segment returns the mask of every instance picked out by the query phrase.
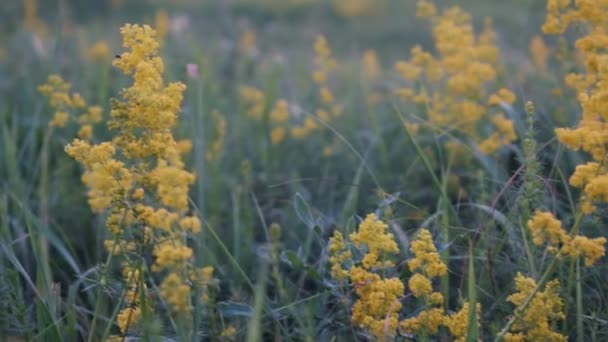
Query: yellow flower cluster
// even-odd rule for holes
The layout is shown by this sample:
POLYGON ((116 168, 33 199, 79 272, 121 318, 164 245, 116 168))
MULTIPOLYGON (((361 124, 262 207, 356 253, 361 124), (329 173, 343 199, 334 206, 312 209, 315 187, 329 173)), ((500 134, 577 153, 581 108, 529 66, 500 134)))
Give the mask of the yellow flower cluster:
POLYGON ((336 12, 340 15, 347 18, 377 15, 383 13, 386 7, 386 0, 332 0, 332 4, 336 12))
POLYGON ((416 317, 406 318, 400 322, 400 327, 401 331, 407 334, 424 334, 429 335, 436 334, 441 326, 444 324, 445 317, 443 308, 435 307, 421 311, 416 317))
MULTIPOLYGON (((270 143, 277 144, 283 142, 287 135, 288 124, 290 117, 290 112, 289 103, 284 99, 278 99, 275 103, 269 114, 269 121, 271 126, 270 137, 270 143)), ((248 86, 242 86, 240 89, 240 96, 246 107, 246 115, 252 119, 258 121, 263 119, 266 102, 265 94, 260 90, 254 87, 248 86)), ((308 117, 303 126, 297 126, 292 129, 292 138, 300 139, 307 135, 309 130, 316 127, 316 123, 313 118, 308 117)))
POLYGON ((426 229, 422 229, 419 234, 416 240, 412 242, 411 250, 416 257, 408 261, 408 265, 411 271, 415 271, 419 269, 430 277, 436 277, 443 276, 447 271, 447 267, 441 259, 433 242, 431 233, 426 229))
POLYGON ((369 214, 359 226, 357 231, 349 235, 352 245, 365 253, 361 261, 357 263, 351 259, 353 255, 340 232, 335 232, 330 241, 329 248, 330 262, 334 278, 341 281, 349 277, 358 299, 353 306, 352 321, 355 325, 368 330, 378 341, 395 335, 398 324, 399 312, 402 306, 400 300, 404 293, 404 284, 396 277, 388 278, 381 275, 394 264, 386 258, 387 254, 397 254, 399 250, 392 234, 386 231, 388 227, 385 223, 377 219, 376 214, 369 214), (377 272, 384 269, 383 273, 377 272))
POLYGON ((562 226, 562 222, 555 218, 552 213, 548 212, 537 211, 533 217, 528 221, 527 225, 532 234, 533 242, 537 245, 541 245, 547 242, 549 250, 555 252, 559 251, 564 255, 575 258, 580 256, 584 257, 586 266, 591 266, 599 259, 605 255, 605 245, 607 241, 605 237, 600 237, 591 239, 585 236, 568 234, 562 226))
POLYGON ((328 121, 330 117, 328 113, 335 117, 340 116, 342 112, 342 106, 336 103, 335 99, 332 92, 329 87, 328 83, 329 73, 335 69, 337 65, 337 61, 333 58, 331 50, 325 37, 320 34, 316 39, 314 46, 315 54, 315 65, 316 69, 313 75, 313 79, 319 88, 320 107, 317 111, 317 115, 324 121, 328 121))
POLYGON ((145 283, 143 285, 142 273, 137 269, 127 265, 124 265, 122 271, 123 277, 125 281, 126 294, 125 297, 126 307, 121 310, 117 315, 116 322, 122 334, 124 334, 128 331, 130 327, 136 326, 142 315, 142 311, 140 305, 141 304, 142 290, 146 291, 145 283))
MULTIPOLYGON (((498 49, 495 42, 495 34, 488 20, 481 34, 475 34, 470 15, 458 7, 447 8, 440 16, 432 1, 424 0, 417 3, 418 17, 428 18, 431 22, 434 44, 437 51, 437 57, 425 51, 419 46, 412 48, 410 60, 397 62, 395 69, 405 82, 404 86, 394 92, 403 99, 412 103, 425 106, 429 126, 457 133, 477 144, 481 152, 489 155, 517 139, 513 123, 500 109, 501 104, 511 105, 515 100, 515 95, 507 89, 497 87, 498 64, 498 49)), ((448 144, 453 147, 458 145, 448 144)))
POLYGON ((447 272, 447 267, 441 259, 433 242, 431 233, 426 229, 422 229, 412 244, 410 248, 415 257, 408 261, 408 267, 412 272, 416 272, 410 278, 408 282, 408 286, 414 297, 423 299, 427 309, 423 310, 415 317, 411 317, 404 320, 399 324, 402 331, 408 334, 424 334, 429 335, 437 333, 440 326, 444 324, 445 319, 443 305, 444 299, 441 293, 433 291, 432 283, 432 279, 438 277, 445 275, 447 272))
POLYGON ((265 94, 259 89, 255 87, 251 86, 241 86, 239 89, 239 95, 245 106, 246 110, 246 114, 250 119, 258 121, 262 119, 263 117, 265 106, 265 94))
MULTIPOLYGON (((163 62, 158 55, 159 43, 155 32, 151 27, 127 24, 121 30, 124 47, 129 49, 114 60, 114 66, 133 78, 133 85, 121 91, 121 98, 113 100, 108 127, 116 133, 111 141, 94 144, 78 139, 66 146, 66 152, 82 164, 85 170, 82 181, 89 187, 89 203, 95 212, 107 212, 106 227, 115 236, 105 244, 111 253, 122 255, 127 265, 141 265, 145 260, 144 251, 151 250, 155 260, 150 269, 158 274, 167 273, 160 285, 160 296, 174 312, 183 314, 191 311, 191 287, 194 282, 187 276, 197 270, 192 266, 193 250, 184 243, 187 234, 200 232, 201 223, 198 217, 189 215, 188 192, 195 179, 195 175, 185 170, 182 155, 192 145, 187 142, 175 142, 171 131, 177 122, 184 88, 182 83, 164 83, 163 78, 163 62)), ((123 274, 127 298, 138 298, 136 290, 145 285, 144 267, 133 268, 123 274)), ((129 321, 134 324, 141 314, 138 300, 128 299, 125 307, 117 317, 117 323, 124 335, 129 321)), ((55 95, 55 102, 64 104, 74 102, 73 97, 55 95)), ((53 88, 45 88, 53 100, 53 88)), ((60 84, 60 89, 66 92, 66 86, 60 84)), ((211 268, 204 273, 213 276, 211 268)))
POLYGON ((241 37, 239 41, 239 48, 240 52, 244 55, 250 56, 254 56, 256 52, 256 40, 257 42, 256 32, 251 29, 244 32, 241 37))
POLYGON ((38 15, 38 7, 37 0, 23 0, 23 13, 24 15, 23 20, 23 24, 25 29, 35 33, 42 38, 45 36, 48 30, 46 25, 38 15))
POLYGON ((233 340, 236 335, 237 332, 235 327, 233 326, 227 326, 220 334, 220 338, 226 340, 233 340))
POLYGON ((549 57, 551 51, 550 50, 545 43, 542 37, 537 35, 531 39, 529 47, 529 54, 534 67, 539 70, 542 71, 546 70, 549 57))
POLYGON ((167 11, 163 9, 158 9, 155 14, 155 28, 157 35, 157 39, 161 45, 162 45, 166 37, 169 30, 170 20, 169 15, 167 11))
POLYGON ((370 107, 381 102, 384 96, 383 92, 379 90, 381 81, 382 69, 377 53, 373 50, 365 50, 361 59, 361 65, 363 73, 363 79, 367 98, 367 103, 370 107))
POLYGON ((347 247, 342 233, 337 230, 330 239, 329 246, 329 261, 331 265, 331 273, 334 278, 338 280, 343 280, 348 278, 349 274, 348 270, 343 268, 343 264, 352 261, 352 253, 347 247))
MULTIPOLYGON (((288 137, 297 140, 302 140, 321 127, 316 118, 306 114, 302 119, 298 119, 299 113, 294 113, 295 121, 290 123, 293 106, 283 98, 279 98, 272 104, 261 89, 251 86, 241 86, 239 90, 239 96, 243 105, 246 116, 255 121, 267 120, 270 126, 269 139, 272 144, 280 144, 288 137)), ((337 103, 328 83, 329 74, 336 68, 336 62, 324 36, 318 36, 314 45, 315 56, 314 65, 315 69, 312 78, 318 90, 318 102, 315 114, 324 123, 340 116, 343 110, 341 105, 337 103)), ((331 154, 332 146, 326 146, 323 151, 325 155, 331 154)), ((254 36, 248 38, 244 36, 245 43, 255 43, 255 41, 249 42, 254 36)))
POLYGON ((86 52, 86 56, 89 60, 94 61, 102 61, 107 60, 110 55, 110 48, 108 44, 105 40, 99 40, 89 47, 86 52))
POLYGON ((350 245, 340 232, 335 232, 329 243, 329 258, 332 276, 339 281, 349 278, 358 298, 353 306, 352 321, 356 325, 369 331, 376 339, 381 340, 394 336, 398 328, 402 333, 429 336, 438 332, 441 326, 446 326, 457 341, 466 341, 468 317, 468 302, 456 314, 446 315, 443 303, 444 299, 441 293, 433 291, 432 278, 443 276, 447 273, 447 267, 442 261, 433 242, 431 233, 423 228, 410 248, 416 257, 408 261, 408 266, 414 274, 409 280, 408 285, 414 297, 423 299, 426 308, 416 316, 399 321, 399 312, 402 307, 401 301, 405 290, 404 284, 399 278, 385 276, 394 264, 385 257, 391 254, 397 254, 399 250, 392 234, 387 231, 388 226, 373 214, 369 214, 354 233, 349 235, 350 245), (351 246, 364 253, 360 261, 353 260, 353 255, 359 255, 351 252, 351 246))
POLYGON ((384 260, 383 256, 387 254, 394 254, 400 252, 391 232, 387 232, 388 226, 377 218, 375 214, 369 214, 359 226, 358 231, 351 234, 349 237, 353 244, 358 248, 366 247, 366 253, 362 261, 363 267, 368 270, 374 268, 387 268, 395 265, 389 260, 384 260))
POLYGON ((190 303, 191 299, 191 289, 190 285, 184 277, 178 273, 174 272, 170 272, 164 279, 160 286, 160 295, 171 308, 174 312, 182 314, 190 313, 192 306, 190 303))
POLYGON ((395 265, 384 257, 389 254, 397 254, 399 250, 392 233, 387 232, 388 226, 377 218, 375 214, 369 214, 359 226, 357 232, 352 233, 349 237, 354 246, 361 249, 365 246, 366 253, 361 262, 361 266, 355 266, 350 271, 350 279, 359 298, 353 307, 352 320, 354 324, 367 329, 377 338, 381 340, 388 336, 394 336, 398 323, 398 317, 401 306, 400 299, 403 295, 404 291, 403 283, 397 278, 383 278, 378 274, 373 272, 373 269, 384 269, 395 265))
POLYGON ((125 334, 127 332, 128 328, 134 325, 141 319, 142 313, 140 307, 128 307, 118 312, 116 320, 117 320, 117 324, 121 332, 121 333, 125 334))
POLYGON ((78 93, 71 93, 71 84, 65 81, 59 75, 50 75, 46 83, 39 86, 38 91, 43 95, 48 98, 50 107, 55 111, 53 118, 49 123, 49 127, 65 127, 71 119, 77 121, 81 127, 77 135, 82 139, 88 140, 92 138, 93 130, 93 125, 100 122, 103 117, 101 107, 95 106, 88 106, 84 98, 78 93))
MULTIPOLYGON (((66 147, 66 152, 73 158, 82 164, 85 168, 82 180, 88 187, 88 202, 92 210, 98 214, 109 208, 112 204, 120 202, 125 194, 125 190, 133 185, 133 176, 129 169, 126 168, 123 162, 114 159, 116 149, 112 143, 106 142, 96 145, 92 145, 85 141, 81 140, 76 140, 66 147)), ((119 233, 115 229, 118 223, 123 220, 130 221, 130 216, 126 216, 126 211, 118 209, 107 218, 106 223, 109 229, 115 233, 119 233)))
MULTIPOLYGON (((460 310, 450 315, 445 317, 443 323, 449 330, 455 342, 463 342, 468 341, 467 337, 469 328, 468 321, 470 306, 469 302, 465 302, 460 310)), ((481 314, 481 308, 479 304, 476 305, 478 322, 477 323, 479 326, 479 318, 481 314)))
POLYGON ((217 285, 217 281, 214 277, 214 268, 210 266, 205 266, 207 267, 197 268, 192 270, 190 276, 190 281, 198 286, 200 293, 200 299, 202 303, 206 304, 209 302, 211 289, 217 285))
POLYGON ((191 259, 193 254, 192 249, 176 241, 165 241, 156 244, 153 250, 153 254, 155 257, 155 262, 152 266, 151 269, 156 272, 162 271, 164 269, 180 269, 191 259))
POLYGON ((289 109, 289 105, 287 101, 283 99, 279 99, 275 104, 273 109, 270 113, 270 121, 274 126, 270 133, 270 140, 272 144, 279 144, 285 139, 287 132, 285 127, 289 120, 290 114, 289 109))
POLYGON ((379 59, 377 53, 373 50, 365 50, 362 57, 363 74, 366 79, 370 81, 376 80, 380 77, 382 70, 379 59))
MULTIPOLYGON (((504 340, 508 342, 525 341, 567 341, 567 337, 557 332, 552 330, 552 322, 565 318, 563 311, 564 304, 559 295, 559 289, 560 285, 558 280, 552 280, 546 284, 544 291, 538 291, 532 299, 525 312, 516 312, 516 320, 510 332, 504 335, 504 340)), ((534 279, 525 277, 519 272, 515 279, 517 292, 506 298, 517 307, 521 306, 529 295, 533 292, 536 286, 534 279)))
POLYGON ((385 337, 389 337, 394 335, 398 325, 398 318, 401 307, 400 299, 404 294, 404 284, 397 278, 383 278, 378 274, 369 271, 362 267, 353 267, 350 272, 350 278, 352 283, 359 298, 353 306, 352 322, 356 325, 366 329, 379 340, 384 340, 385 337))
MULTIPOLYGON (((315 57, 314 61, 315 69, 313 73, 313 80, 318 88, 318 95, 319 99, 317 108, 315 114, 321 121, 326 122, 341 115, 343 109, 341 105, 337 103, 331 90, 328 83, 329 75, 337 66, 336 60, 332 57, 332 52, 328 44, 327 39, 322 35, 318 35, 314 44, 315 57)), ((299 140, 305 138, 320 127, 320 126, 313 117, 307 116, 303 122, 291 128, 290 134, 292 138, 299 140)))
POLYGON ((587 33, 575 41, 575 46, 584 62, 584 71, 580 73, 571 73, 566 76, 565 82, 578 93, 578 100, 582 109, 581 119, 576 128, 559 128, 555 131, 559 141, 571 149, 576 150, 581 149, 590 154, 595 161, 579 166, 570 180, 571 185, 583 189, 583 195, 581 199, 583 213, 592 213, 595 209, 592 202, 608 202, 608 171, 605 165, 607 152, 608 136, 606 127, 608 116, 605 109, 608 104, 608 86, 604 80, 608 77, 608 70, 605 66, 608 56, 608 8, 603 1, 582 1, 548 0, 547 5, 547 15, 543 30, 546 34, 562 34, 571 26, 576 25, 580 32, 587 33))
MULTIPOLYGON (((468 321, 469 303, 465 302, 459 311, 449 315, 445 312, 443 295, 438 292, 434 292, 432 286, 432 279, 447 274, 447 267, 441 259, 433 242, 431 233, 426 229, 422 229, 412 244, 410 248, 415 257, 407 262, 411 272, 415 272, 409 280, 408 285, 414 297, 423 299, 426 308, 416 316, 405 319, 400 322, 400 329, 403 333, 416 335, 429 336, 436 334, 441 326, 446 327, 455 341, 466 341, 468 329, 468 321)), ((477 303, 478 317, 481 309, 477 303)))
POLYGON ((335 60, 332 56, 332 52, 328 44, 327 39, 322 35, 317 36, 314 44, 315 58, 315 65, 316 69, 313 75, 313 80, 317 85, 322 86, 327 84, 328 77, 328 73, 335 69, 337 64, 335 60))

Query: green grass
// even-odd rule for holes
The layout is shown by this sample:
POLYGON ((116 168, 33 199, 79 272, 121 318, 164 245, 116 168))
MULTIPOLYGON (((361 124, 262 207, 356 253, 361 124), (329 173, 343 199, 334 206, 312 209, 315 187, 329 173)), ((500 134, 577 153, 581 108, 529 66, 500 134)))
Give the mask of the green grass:
MULTIPOLYGON (((509 115, 515 121, 520 139, 493 158, 476 154, 465 165, 449 158, 441 144, 450 133, 436 128, 414 135, 402 127, 419 109, 389 100, 371 107, 364 100, 369 89, 388 93, 399 81, 392 68, 397 59, 406 59, 415 43, 433 49, 428 24, 415 18, 415 1, 388 0, 384 15, 344 19, 327 3, 277 8, 258 1, 130 1, 117 11, 108 2, 39 1, 39 13, 48 30, 41 40, 22 26, 22 6, 19 1, 0 3, 0 49, 5 53, 0 59, 0 341, 18 339, 44 341, 91 340, 119 332, 112 323, 120 300, 119 264, 110 261, 102 242, 112 237, 105 230, 104 217, 90 213, 79 165, 65 154, 64 147, 76 135, 77 127, 48 129, 52 113, 36 88, 50 74, 59 73, 91 103, 103 106, 107 115, 111 100, 129 81, 110 65, 113 55, 121 53, 119 29, 125 22, 153 24, 155 9, 166 8, 173 19, 188 23, 182 31, 170 33, 162 49, 167 79, 183 81, 187 85, 177 137, 192 140, 194 149, 185 162, 198 178, 190 192, 191 204, 205 222, 203 232, 194 239, 195 265, 214 265, 219 284, 213 296, 215 307, 197 306, 192 317, 194 335, 185 338, 175 322, 154 318, 145 324, 151 340, 163 337, 194 340, 215 339, 227 326, 236 326, 237 340, 367 340, 370 336, 350 323, 353 294, 338 287, 328 271, 327 240, 335 230, 350 234, 367 213, 376 212, 386 219, 400 246, 396 269, 407 288, 409 244, 419 227, 429 228, 450 271, 438 284, 450 310, 456 311, 463 301, 482 305, 480 317, 472 309, 467 321, 482 323, 468 328, 469 340, 491 340, 509 323, 514 307, 505 300, 514 291, 513 278, 518 271, 536 277, 540 289, 548 279, 560 279, 567 318, 555 328, 572 339, 602 341, 608 338, 608 293, 605 257, 593 268, 582 267, 579 261, 560 261, 531 243, 524 224, 536 207, 552 211, 569 227, 581 228, 587 236, 606 236, 604 209, 592 217, 576 216, 577 191, 568 185, 569 174, 588 156, 563 149, 554 138, 553 128, 577 123, 579 110, 575 94, 551 98, 551 88, 563 85, 562 76, 576 65, 550 64, 550 72, 528 71, 528 43, 539 32, 544 16, 544 1, 437 1, 443 5, 458 5, 472 12, 477 29, 486 15, 493 18, 505 70, 499 83, 514 90, 519 98, 509 115), (314 114, 319 101, 311 81, 314 37, 325 33, 339 65, 330 83, 345 112, 339 121, 323 122, 314 114), (297 121, 312 116, 322 129, 304 140, 271 145, 269 115, 277 98, 284 98, 299 108, 297 121), (255 85, 265 93, 264 121, 248 120, 237 90, 243 85, 255 85), (381 80, 369 84, 362 80, 360 60, 363 50, 376 49, 383 68, 381 80), (216 135, 212 111, 222 112, 227 122, 226 140, 218 160, 207 161, 204 154, 216 135), (109 42, 112 56, 103 61, 88 61, 84 56, 86 48, 100 38, 109 42), (238 53, 238 38, 248 29, 256 30, 258 55, 250 58, 238 53), (529 99, 537 106, 533 122, 527 121, 523 103, 529 99), (201 77, 193 80, 185 73, 187 63, 198 63, 201 77), (450 183, 456 175, 466 195, 460 196, 450 183), (526 217, 518 204, 524 199, 532 199, 526 217), (272 226, 280 225, 280 240, 272 240, 272 226), (331 145, 336 153, 326 157, 320 152, 331 145), (535 143, 526 151, 525 141, 535 143)), ((111 133, 101 124, 94 133, 98 139, 107 139, 111 133)), ((419 310, 405 305, 401 317, 409 317, 419 310)), ((546 39, 555 50, 556 39, 546 39)))

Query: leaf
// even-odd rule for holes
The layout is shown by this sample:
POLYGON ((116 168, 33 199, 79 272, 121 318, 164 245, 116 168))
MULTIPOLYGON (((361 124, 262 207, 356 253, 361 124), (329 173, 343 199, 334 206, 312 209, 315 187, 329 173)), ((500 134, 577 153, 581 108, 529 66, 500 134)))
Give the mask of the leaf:
POLYGON ((294 208, 299 219, 309 227, 309 228, 315 226, 313 215, 309 205, 304 199, 300 193, 296 193, 294 201, 294 208))
POLYGON ((253 307, 248 304, 244 303, 226 302, 217 302, 217 309, 223 317, 252 317, 254 311, 253 307))
POLYGON ((304 263, 297 254, 292 251, 286 251, 283 255, 284 258, 287 262, 291 266, 296 269, 301 269, 304 267, 304 263))
POLYGON ((472 241, 469 248, 468 263, 468 273, 467 288, 469 300, 468 330, 467 335, 467 342, 474 342, 478 341, 479 333, 478 321, 477 312, 477 304, 476 283, 475 276, 473 246, 472 241))

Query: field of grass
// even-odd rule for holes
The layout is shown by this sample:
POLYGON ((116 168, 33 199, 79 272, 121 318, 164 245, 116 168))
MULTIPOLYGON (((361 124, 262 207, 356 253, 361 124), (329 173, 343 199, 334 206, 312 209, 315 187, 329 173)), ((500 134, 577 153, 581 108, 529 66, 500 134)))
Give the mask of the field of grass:
POLYGON ((198 0, 13 0, 0 4, 0 341, 376 341, 606 341, 608 335, 608 270, 605 255, 608 191, 608 6, 605 1, 531 0, 198 0))

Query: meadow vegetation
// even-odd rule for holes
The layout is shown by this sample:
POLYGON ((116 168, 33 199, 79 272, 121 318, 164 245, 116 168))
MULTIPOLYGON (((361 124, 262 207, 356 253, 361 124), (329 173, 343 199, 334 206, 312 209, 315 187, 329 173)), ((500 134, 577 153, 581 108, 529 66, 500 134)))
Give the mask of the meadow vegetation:
POLYGON ((0 79, 0 341, 258 341, 262 340, 329 341, 603 341, 608 339, 608 268, 605 257, 608 182, 608 0, 491 1, 375 0, 249 0, 215 1, 111 0, 95 2, 22 0, 0 5, 0 79))

